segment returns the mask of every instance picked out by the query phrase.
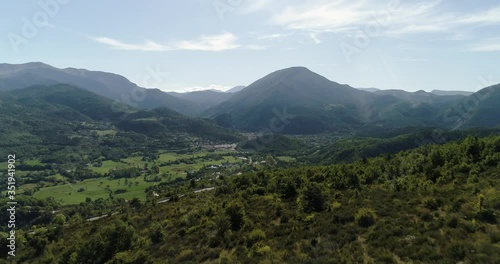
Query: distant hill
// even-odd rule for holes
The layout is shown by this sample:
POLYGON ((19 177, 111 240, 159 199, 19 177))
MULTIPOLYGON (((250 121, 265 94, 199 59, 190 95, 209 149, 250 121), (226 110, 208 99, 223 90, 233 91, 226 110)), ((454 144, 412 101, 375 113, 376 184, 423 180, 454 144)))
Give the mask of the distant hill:
POLYGON ((294 133, 315 133, 331 129, 333 126, 346 127, 353 125, 362 125, 364 117, 359 115, 358 106, 363 106, 371 101, 370 93, 358 90, 345 85, 332 82, 321 76, 303 67, 295 67, 274 72, 255 82, 236 94, 229 100, 213 108, 208 110, 207 114, 213 117, 226 113, 231 114, 235 127, 251 131, 270 127, 270 123, 276 116, 276 112, 282 112, 286 109, 287 113, 295 116, 284 128, 283 132, 294 133))
POLYGON ((225 92, 227 93, 235 93, 239 92, 247 87, 245 86, 237 86, 232 88, 229 90, 225 92))
POLYGON ((382 95, 391 95, 409 102, 417 102, 435 104, 440 104, 459 100, 465 98, 465 96, 459 95, 438 95, 431 93, 426 92, 422 90, 415 92, 410 92, 402 90, 379 90, 374 92, 375 94, 382 95))
POLYGON ((226 101, 231 98, 233 94, 215 90, 206 90, 204 91, 199 91, 183 93, 170 92, 169 94, 179 98, 188 102, 196 106, 200 111, 204 111, 221 103, 226 101))
POLYGON ((380 91, 380 89, 376 88, 358 88, 356 89, 369 92, 373 92, 380 91))
POLYGON ((438 90, 434 90, 430 93, 442 96, 446 96, 446 95, 450 96, 457 95, 468 96, 473 94, 473 92, 463 91, 454 91, 438 90))
POLYGON ((147 109, 151 109, 159 107, 166 107, 180 113, 193 116, 201 111, 196 105, 184 100, 170 95, 157 89, 146 89, 138 86, 122 76, 115 74, 103 72, 72 68, 60 69, 39 62, 15 65, 11 64, 0 64, 0 91, 7 91, 14 90, 36 85, 51 85, 63 83, 82 88, 116 101, 140 108, 147 109))
MULTIPOLYGON (((464 96, 468 96, 472 94, 473 94, 473 92, 463 91, 456 91, 438 90, 434 90, 429 93, 441 96, 455 96, 459 95, 464 96)), ((393 89, 387 90, 383 90, 376 88, 356 88, 363 91, 371 92, 375 92, 394 91, 404 91, 402 90, 397 90, 393 89)))
POLYGON ((450 107, 443 111, 437 119, 440 122, 453 129, 462 129, 478 127, 494 128, 500 126, 500 83, 483 89, 457 102, 450 107))

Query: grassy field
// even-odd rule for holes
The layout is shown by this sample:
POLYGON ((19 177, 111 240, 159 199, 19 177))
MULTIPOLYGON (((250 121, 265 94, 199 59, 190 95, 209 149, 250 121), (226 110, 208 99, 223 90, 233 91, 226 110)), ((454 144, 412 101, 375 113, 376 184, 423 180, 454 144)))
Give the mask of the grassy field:
POLYGON ((129 165, 142 165, 146 162, 142 161, 142 157, 138 156, 134 157, 129 157, 121 160, 124 162, 128 164, 129 165))
POLYGON ((296 159, 292 157, 284 156, 281 156, 277 157, 278 160, 286 162, 294 162, 296 159))
POLYGON ((238 163, 242 163, 242 160, 236 158, 232 156, 225 156, 220 160, 211 160, 199 161, 193 164, 187 164, 183 163, 166 166, 160 167, 160 173, 164 173, 168 175, 172 175, 174 179, 179 177, 182 178, 186 177, 186 172, 198 171, 199 170, 206 166, 219 165, 225 163, 229 163, 233 164, 238 163))
POLYGON ((33 165, 39 165, 43 164, 39 161, 41 160, 27 160, 23 162, 27 165, 35 166, 33 165))
MULTIPOLYGON (((34 197, 41 198, 53 197, 57 200, 66 205, 77 204, 84 201, 88 197, 94 200, 100 198, 108 199, 110 192, 106 190, 108 185, 113 192, 119 189, 124 189, 128 192, 120 194, 113 194, 114 197, 119 198, 132 199, 136 197, 143 200, 146 196, 145 189, 157 183, 144 181, 144 175, 139 177, 127 180, 133 184, 125 184, 125 179, 115 179, 111 180, 107 178, 91 179, 73 184, 66 183, 42 188, 34 194, 34 197), (82 188, 85 190, 81 192, 77 191, 82 188)), ((173 162, 177 160, 189 158, 195 158, 196 163, 190 164, 181 163, 160 167, 160 174, 164 174, 168 177, 163 177, 161 181, 171 181, 177 178, 185 178, 188 172, 198 171, 205 166, 220 165, 223 163, 242 163, 243 161, 230 155, 235 151, 217 151, 215 152, 202 151, 192 154, 178 154, 171 152, 165 152, 161 153, 159 158, 155 161, 157 164, 165 162, 173 162), (215 154, 225 155, 219 160, 215 160, 211 159, 207 160, 200 158, 215 154)), ((134 156, 123 159, 119 162, 111 161, 103 161, 101 167, 90 167, 94 172, 104 174, 114 169, 121 168, 133 167, 137 166, 142 167, 146 163, 140 156, 134 156)), ((20 187, 20 190, 33 189, 37 184, 26 184, 20 187)), ((52 178, 65 180, 64 176, 58 175, 49 176, 48 178, 52 178)), ((39 164, 39 161, 33 160, 31 164, 39 164)), ((150 161, 148 165, 152 165, 150 161)))
POLYGON ((91 170, 97 173, 103 174, 107 173, 111 170, 117 168, 123 168, 128 167, 130 166, 126 163, 122 162, 116 162, 109 160, 107 161, 103 161, 101 167, 91 167, 91 170))
POLYGON ((145 189, 150 186, 154 185, 156 183, 145 182, 143 176, 130 179, 127 180, 132 183, 130 186, 125 184, 125 179, 119 179, 111 180, 103 178, 99 179, 92 179, 83 181, 76 184, 67 184, 43 188, 34 194, 34 197, 39 198, 43 198, 52 197, 64 204, 77 204, 84 201, 88 197, 94 200, 99 198, 103 198, 105 199, 109 197, 109 193, 106 189, 108 185, 113 192, 119 189, 124 189, 128 192, 121 194, 113 194, 114 197, 119 198, 132 199, 136 197, 142 200, 145 200, 145 189), (85 188, 84 192, 77 192, 81 188, 85 188))
POLYGON ((100 136, 107 136, 112 135, 112 136, 117 134, 117 131, 113 130, 96 130, 98 131, 94 131, 100 136))

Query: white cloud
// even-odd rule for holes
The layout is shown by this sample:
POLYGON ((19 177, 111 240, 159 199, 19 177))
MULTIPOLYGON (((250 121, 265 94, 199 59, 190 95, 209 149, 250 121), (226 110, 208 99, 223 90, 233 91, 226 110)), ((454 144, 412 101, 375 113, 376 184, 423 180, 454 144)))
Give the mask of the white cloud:
POLYGON ((500 22, 500 6, 493 8, 482 12, 470 15, 469 15, 462 19, 459 19, 458 22, 466 24, 499 24, 500 22))
POLYGON ((258 50, 265 49, 265 47, 253 45, 242 45, 238 43, 238 38, 231 33, 221 33, 223 34, 208 36, 203 36, 198 39, 194 40, 179 41, 168 45, 164 45, 147 39, 143 44, 132 44, 106 37, 101 37, 93 38, 94 41, 104 44, 114 49, 121 50, 146 51, 165 51, 180 50, 203 51, 221 51, 237 49, 243 49, 258 50))
POLYGON ((427 59, 417 58, 413 58, 406 57, 402 58, 399 58, 395 60, 398 62, 407 62, 411 63, 420 62, 426 62, 430 61, 427 59))
POLYGON ((244 49, 253 50, 265 50, 266 48, 265 46, 255 45, 247 45, 243 47, 244 49))
POLYGON ((458 33, 453 35, 452 35, 447 39, 454 41, 462 41, 474 39, 473 38, 471 35, 462 33, 458 33))
POLYGON ((282 12, 276 15, 271 20, 276 24, 284 26, 289 29, 300 30, 319 30, 338 31, 350 26, 353 22, 365 20, 368 18, 371 12, 367 10, 362 10, 363 2, 351 3, 346 3, 346 1, 341 0, 333 2, 314 4, 308 3, 292 7, 288 7, 282 12))
POLYGON ((95 41, 109 46, 113 48, 114 49, 125 50, 148 51, 163 51, 172 50, 173 48, 171 47, 162 45, 152 41, 147 40, 142 44, 130 44, 119 41, 111 38, 103 37, 94 38, 95 41))
MULTIPOLYGON (((247 0, 249 1, 244 1, 244 3, 242 3, 242 7, 240 9, 242 14, 247 14, 256 12, 266 8, 267 7, 268 7, 272 4, 272 0, 247 0)), ((239 0, 241 1, 243 0, 239 0)))
POLYGON ((279 33, 271 34, 261 35, 257 35, 257 39, 262 40, 273 40, 278 39, 285 38, 294 34, 294 32, 290 33, 279 33))
POLYGON ((223 34, 212 36, 202 36, 200 39, 192 41, 182 41, 176 44, 176 48, 182 50, 187 50, 210 51, 219 51, 235 49, 241 47, 241 45, 237 43, 237 37, 230 33, 223 33, 223 34))
POLYGON ((310 31, 309 35, 314 42, 316 44, 320 44, 322 42, 319 38, 317 33, 311 32, 310 31))
POLYGON ((479 26, 500 24, 500 6, 478 11, 456 12, 446 10, 441 6, 442 0, 430 0, 418 2, 400 1, 390 1, 390 3, 372 0, 351 1, 345 0, 328 1, 324 0, 312 0, 305 3, 287 6, 271 18, 271 22, 291 30, 298 30, 318 32, 351 33, 358 30, 364 30, 365 25, 377 23, 383 26, 385 34, 392 36, 397 36, 405 34, 431 33, 442 32, 453 34, 467 26, 479 26))
POLYGON ((442 32, 448 29, 442 25, 410 25, 408 26, 403 26, 399 28, 390 30, 387 33, 387 35, 399 35, 408 34, 425 33, 442 32))
POLYGON ((500 51, 500 43, 496 44, 489 44, 479 45, 471 49, 471 51, 484 52, 491 52, 500 51))

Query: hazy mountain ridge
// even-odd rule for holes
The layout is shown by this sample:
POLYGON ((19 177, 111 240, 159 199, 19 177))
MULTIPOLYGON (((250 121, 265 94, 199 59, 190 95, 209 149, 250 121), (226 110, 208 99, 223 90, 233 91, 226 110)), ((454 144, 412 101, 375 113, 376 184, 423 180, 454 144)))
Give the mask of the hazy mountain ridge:
POLYGON ((241 86, 237 86, 232 88, 225 92, 228 93, 235 93, 239 92, 247 87, 248 86, 239 85, 241 86))
POLYGON ((220 104, 226 101, 233 96, 233 94, 215 90, 205 90, 203 91, 198 91, 182 93, 174 92, 169 92, 168 94, 172 95, 179 98, 189 102, 197 106, 201 110, 199 111, 204 111, 210 108, 220 104))
POLYGON ((0 91, 6 91, 18 89, 36 85, 52 85, 62 83, 82 88, 114 100, 136 107, 147 109, 151 109, 159 107, 166 107, 183 114, 194 115, 200 111, 196 105, 182 99, 172 96, 157 89, 148 89, 140 87, 130 81, 123 76, 111 73, 72 68, 60 69, 41 63, 28 63, 19 65, 3 64, 0 65, 0 91))
POLYGON ((500 107, 498 103, 500 100, 500 83, 483 89, 469 96, 457 101, 447 109, 445 111, 441 112, 437 119, 451 128, 456 129, 464 129, 478 127, 485 127, 492 128, 500 126, 500 107))
MULTIPOLYGON (((281 128, 273 132, 307 134, 338 130, 366 130, 383 128, 430 127, 456 128, 456 124, 444 119, 447 113, 455 109, 459 112, 464 112, 462 103, 477 97, 480 92, 465 97, 466 92, 455 91, 411 92, 400 90, 382 90, 374 88, 358 89, 331 81, 320 75, 315 73, 304 67, 294 67, 273 72, 248 86, 238 86, 225 93, 211 90, 182 93, 167 93, 157 89, 147 89, 139 87, 122 76, 116 74, 72 68, 60 69, 41 63, 29 63, 17 65, 0 64, 0 91, 8 91, 35 85, 52 85, 60 83, 66 83, 132 106, 145 109, 151 109, 165 107, 185 115, 207 117, 214 119, 221 125, 248 131, 256 131, 270 128, 270 122, 275 119, 278 113, 288 114, 295 117, 285 121, 286 125, 273 124, 281 128)), ((493 99, 499 97, 494 92, 491 99, 479 100, 476 111, 472 111, 457 125, 465 128, 477 126, 496 127, 500 122, 495 114, 500 112, 493 99)))
POLYGON ((463 91, 452 91, 438 90, 434 90, 430 92, 437 95, 458 95, 469 96, 473 94, 475 92, 463 91))
POLYGON ((443 110, 465 97, 460 95, 446 96, 440 96, 422 91, 413 93, 400 90, 374 90, 370 92, 331 81, 303 67, 293 67, 272 73, 253 83, 223 103, 208 110, 204 115, 213 118, 223 115, 231 117, 232 123, 236 128, 252 131, 269 128, 269 123, 275 115, 274 110, 283 111, 283 109, 296 116, 285 128, 285 133, 314 133, 342 129, 366 129, 379 126, 390 128, 413 126, 440 126, 435 119, 443 110))

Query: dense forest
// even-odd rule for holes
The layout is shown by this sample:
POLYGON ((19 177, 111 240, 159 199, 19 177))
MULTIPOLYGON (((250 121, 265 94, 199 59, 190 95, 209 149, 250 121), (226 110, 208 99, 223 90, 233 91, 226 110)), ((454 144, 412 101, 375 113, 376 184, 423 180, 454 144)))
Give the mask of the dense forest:
MULTIPOLYGON (((427 145, 393 154, 384 154, 373 158, 361 157, 350 162, 320 165, 306 165, 290 168, 280 168, 272 164, 255 171, 237 175, 223 174, 210 180, 190 181, 176 185, 157 185, 152 190, 171 197, 161 204, 151 195, 146 201, 117 199, 109 200, 89 200, 76 206, 62 207, 52 200, 40 201, 29 199, 21 201, 35 210, 55 210, 36 220, 31 230, 19 230, 17 263, 28 263, 500 263, 500 231, 498 223, 500 208, 500 136, 481 137, 470 137, 440 145, 427 145), (109 216, 95 221, 84 221, 87 214, 100 208, 106 208, 109 216), (194 190, 211 186, 216 188, 194 194, 194 190)), ((2 237, 2 255, 6 254, 6 240, 2 237)))

